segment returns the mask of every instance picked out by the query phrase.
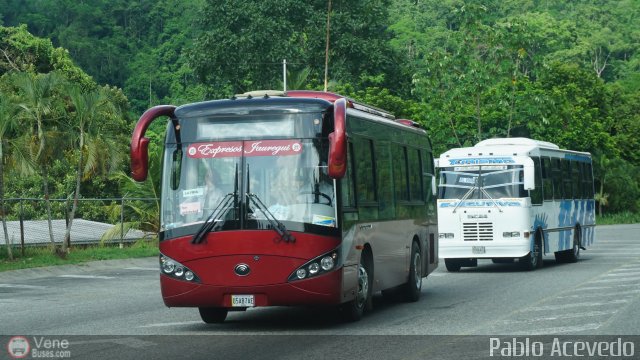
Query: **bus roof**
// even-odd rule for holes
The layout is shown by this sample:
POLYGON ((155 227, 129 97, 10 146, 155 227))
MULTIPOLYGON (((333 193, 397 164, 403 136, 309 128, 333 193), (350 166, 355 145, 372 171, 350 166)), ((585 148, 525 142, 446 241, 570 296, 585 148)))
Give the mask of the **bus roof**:
POLYGON ((590 153, 561 149, 555 144, 548 142, 524 138, 494 138, 481 141, 472 147, 458 148, 451 149, 439 155, 442 159, 451 158, 468 158, 472 157, 477 158, 503 156, 538 156, 543 152, 548 155, 553 153, 583 155, 590 156, 590 153))
POLYGON ((474 147, 494 146, 503 145, 512 145, 517 146, 545 148, 559 150, 560 148, 555 144, 549 142, 520 137, 518 138, 496 138, 488 139, 478 142, 474 147))

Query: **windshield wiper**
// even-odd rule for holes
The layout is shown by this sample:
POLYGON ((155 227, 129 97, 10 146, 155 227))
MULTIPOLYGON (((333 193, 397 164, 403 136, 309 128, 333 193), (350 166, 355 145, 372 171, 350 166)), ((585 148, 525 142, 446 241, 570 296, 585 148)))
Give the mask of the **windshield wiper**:
POLYGON ((502 208, 499 205, 496 200, 492 197, 490 195, 484 188, 483 186, 480 190, 485 196, 491 200, 501 213, 503 212, 502 208))
POLYGON ((460 201, 459 199, 459 201, 454 208, 452 213, 456 213, 457 208, 461 205, 463 201, 467 199, 473 192, 473 191, 478 187, 474 184, 464 195, 460 201))
MULTIPOLYGON (((233 201, 234 208, 237 209, 238 207, 238 166, 236 163, 235 179, 234 192, 226 194, 220 201, 205 221, 199 230, 194 235, 191 242, 193 244, 198 244, 202 242, 206 233, 213 231, 217 231, 214 228, 216 224, 216 220, 228 207, 230 202, 233 201)), ((224 221, 220 221, 221 225, 224 224, 224 221)))
MULTIPOLYGON (((191 241, 192 244, 198 244, 202 242, 206 233, 213 231, 217 221, 216 220, 220 216, 222 212, 226 210, 234 198, 234 193, 229 193, 223 197, 216 207, 205 221, 198 231, 193 237, 191 241)), ((224 223, 224 221, 220 221, 220 223, 224 223)))
POLYGON ((265 205, 259 198, 256 194, 251 193, 247 193, 247 198, 253 203, 255 207, 262 211, 265 217, 269 222, 273 230, 277 232, 281 239, 287 242, 295 242, 295 238, 288 230, 283 223, 278 220, 268 209, 265 205))

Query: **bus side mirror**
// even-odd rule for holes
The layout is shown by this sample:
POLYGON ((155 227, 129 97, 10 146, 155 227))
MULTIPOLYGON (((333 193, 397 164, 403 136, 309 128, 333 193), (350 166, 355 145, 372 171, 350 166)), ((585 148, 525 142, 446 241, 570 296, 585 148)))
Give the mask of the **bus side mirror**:
POLYGON ((130 148, 131 170, 131 175, 134 180, 140 182, 146 180, 148 172, 148 149, 149 139, 144 137, 146 131, 151 123, 157 118, 161 116, 166 116, 173 117, 174 115, 175 106, 169 105, 159 105, 149 109, 141 116, 134 129, 132 136, 130 148))
POLYGON ((534 164, 532 159, 528 158, 525 162, 523 167, 524 175, 523 184, 524 182, 524 190, 534 190, 535 188, 535 169, 534 164))
POLYGON ((346 124, 346 99, 342 98, 335 101, 334 106, 334 131, 328 135, 329 141, 328 168, 328 176, 334 179, 339 179, 345 176, 346 170, 347 143, 345 126, 346 124))

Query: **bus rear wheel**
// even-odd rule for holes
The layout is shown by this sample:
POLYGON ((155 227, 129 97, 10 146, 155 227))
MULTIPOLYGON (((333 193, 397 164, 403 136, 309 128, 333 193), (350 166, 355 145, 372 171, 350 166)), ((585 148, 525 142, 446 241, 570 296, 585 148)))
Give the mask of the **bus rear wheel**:
POLYGON ((201 318, 205 323, 209 324, 216 323, 220 323, 224 322, 227 316, 228 312, 227 308, 221 308, 217 307, 209 308, 199 307, 199 311, 201 318))
POLYGON ((422 280, 422 259, 419 247, 415 241, 412 244, 411 256, 411 260, 409 272, 409 277, 407 282, 404 286, 404 296, 407 301, 411 302, 415 302, 419 300, 421 294, 422 280))
POLYGON ((557 262, 574 263, 578 261, 580 257, 581 239, 581 231, 578 226, 574 231, 573 241, 572 248, 568 250, 561 251, 554 253, 557 262))

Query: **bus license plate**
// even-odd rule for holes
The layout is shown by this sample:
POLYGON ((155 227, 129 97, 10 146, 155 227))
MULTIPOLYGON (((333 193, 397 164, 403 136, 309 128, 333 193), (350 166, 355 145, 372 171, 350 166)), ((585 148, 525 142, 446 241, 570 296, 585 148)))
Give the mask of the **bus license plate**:
POLYGON ((472 253, 475 254, 485 254, 485 246, 472 246, 472 253))
POLYGON ((255 305, 254 299, 254 295, 231 295, 231 306, 234 307, 254 307, 255 305))

